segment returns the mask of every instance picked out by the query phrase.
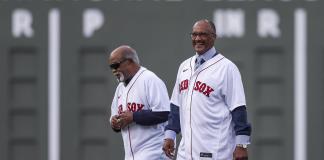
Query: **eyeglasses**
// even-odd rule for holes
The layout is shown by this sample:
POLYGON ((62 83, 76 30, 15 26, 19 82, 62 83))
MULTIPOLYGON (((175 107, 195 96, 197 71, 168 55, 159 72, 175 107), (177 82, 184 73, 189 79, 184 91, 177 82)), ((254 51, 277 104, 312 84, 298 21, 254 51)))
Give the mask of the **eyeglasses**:
POLYGON ((197 37, 198 36, 205 38, 210 35, 214 35, 214 33, 200 32, 194 32, 190 33, 191 38, 193 38, 193 39, 197 37))
POLYGON ((112 69, 118 69, 122 63, 123 63, 129 59, 124 59, 120 61, 121 62, 111 64, 108 66, 112 69))

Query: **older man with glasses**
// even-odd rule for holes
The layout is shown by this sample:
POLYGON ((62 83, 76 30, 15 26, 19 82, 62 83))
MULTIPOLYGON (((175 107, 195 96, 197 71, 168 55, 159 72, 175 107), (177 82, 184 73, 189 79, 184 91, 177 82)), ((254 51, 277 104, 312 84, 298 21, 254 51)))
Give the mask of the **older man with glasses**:
POLYGON ((152 72, 141 66, 136 52, 133 48, 124 45, 117 48, 111 52, 108 62, 113 74, 117 79, 119 83, 116 89, 114 97, 111 106, 111 114, 110 121, 112 129, 117 132, 121 132, 124 144, 125 156, 125 160, 153 160, 168 159, 161 149, 163 144, 164 131, 169 112, 169 98, 166 86, 163 81, 152 72))

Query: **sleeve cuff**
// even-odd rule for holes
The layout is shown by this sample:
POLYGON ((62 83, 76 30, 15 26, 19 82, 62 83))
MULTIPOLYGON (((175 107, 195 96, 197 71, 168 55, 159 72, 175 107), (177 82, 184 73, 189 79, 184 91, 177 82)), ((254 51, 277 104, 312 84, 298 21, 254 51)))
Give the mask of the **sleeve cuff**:
POLYGON ((235 138, 235 143, 238 144, 250 144, 250 136, 244 135, 237 135, 235 138))
POLYGON ((246 106, 246 103, 238 103, 229 107, 229 110, 232 111, 238 107, 243 106, 247 107, 246 106))
POLYGON ((164 140, 165 139, 170 139, 175 140, 176 136, 176 132, 175 132, 171 130, 166 130, 164 134, 165 134, 164 140))

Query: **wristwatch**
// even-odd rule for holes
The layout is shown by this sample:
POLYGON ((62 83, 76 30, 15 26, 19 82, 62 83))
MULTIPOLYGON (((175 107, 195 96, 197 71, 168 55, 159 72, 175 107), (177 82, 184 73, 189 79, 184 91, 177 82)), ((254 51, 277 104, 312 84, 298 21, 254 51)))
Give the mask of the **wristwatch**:
POLYGON ((246 144, 238 144, 235 146, 240 147, 246 149, 248 148, 248 145, 246 144))

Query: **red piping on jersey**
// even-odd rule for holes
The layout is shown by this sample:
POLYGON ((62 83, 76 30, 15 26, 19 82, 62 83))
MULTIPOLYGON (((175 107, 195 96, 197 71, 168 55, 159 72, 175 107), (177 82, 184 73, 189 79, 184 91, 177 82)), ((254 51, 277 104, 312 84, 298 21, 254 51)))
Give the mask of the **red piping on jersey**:
MULTIPOLYGON (((130 87, 130 88, 127 93, 126 100, 126 107, 127 105, 128 97, 129 91, 130 91, 137 80, 144 71, 147 71, 145 70, 144 70, 140 73, 139 74, 134 81, 134 82, 130 87)), ((134 155, 132 147, 130 135, 130 130, 128 125, 128 134, 129 140, 130 148, 132 155, 133 160, 134 160, 134 155)))
POLYGON ((190 67, 191 71, 190 74, 190 78, 192 75, 192 71, 193 71, 191 63, 192 59, 191 57, 190 63, 190 67))
POLYGON ((134 160, 134 153, 133 153, 131 141, 130 134, 129 126, 127 126, 128 131, 128 135, 129 139, 130 148, 132 155, 133 160, 134 160))
MULTIPOLYGON (((189 115, 190 119, 190 136, 191 134, 190 139, 191 137, 190 146, 190 151, 191 159, 193 159, 192 152, 192 134, 191 119, 191 115, 192 97, 194 89, 193 87, 190 100, 190 117, 189 115)), ((200 73, 208 68, 213 65, 217 63, 223 59, 225 58, 223 57, 214 63, 205 68, 198 72, 196 77, 194 83, 195 84, 198 77, 200 73)), ((196 85, 192 86, 195 87, 195 86, 196 85)), ((190 65, 191 67, 191 62, 190 65)))
MULTIPOLYGON (((190 140, 191 144, 190 146, 192 146, 192 131, 191 122, 191 109, 192 97, 191 95, 190 104, 190 117, 189 115, 190 123, 190 133, 191 137, 190 135, 191 141, 190 140)), ((190 79, 193 73, 192 71, 193 71, 191 62, 192 60, 192 59, 191 57, 190 64, 190 68, 191 70, 190 75, 190 79)), ((193 159, 192 154, 192 147, 191 148, 190 153, 191 151, 190 156, 191 154, 191 159, 193 159)), ((193 93, 193 89, 191 94, 192 96, 193 93)), ((195 83, 197 78, 196 76, 195 83)))

